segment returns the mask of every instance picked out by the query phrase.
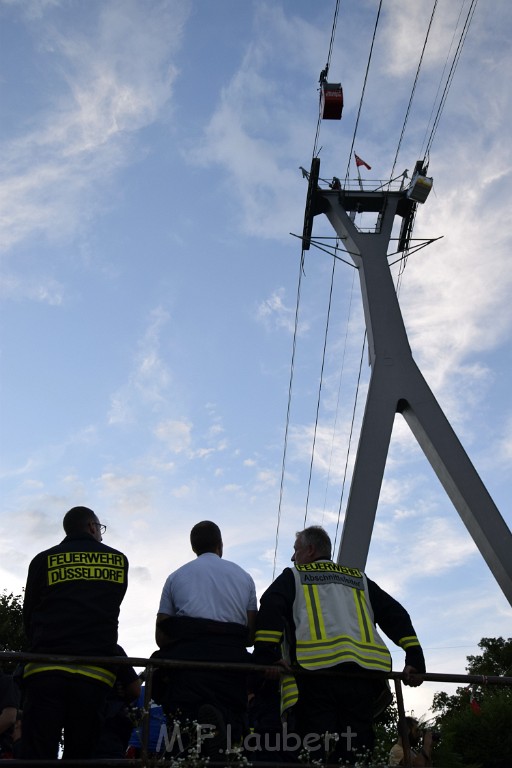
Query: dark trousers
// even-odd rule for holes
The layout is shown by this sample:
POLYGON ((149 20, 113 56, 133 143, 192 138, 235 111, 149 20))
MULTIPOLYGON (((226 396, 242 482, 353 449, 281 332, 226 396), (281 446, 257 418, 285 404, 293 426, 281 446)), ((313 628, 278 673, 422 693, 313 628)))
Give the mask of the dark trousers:
POLYGON ((297 675, 299 698, 296 707, 296 726, 303 743, 309 733, 309 744, 319 747, 311 753, 312 760, 319 758, 335 764, 341 759, 349 764, 355 763, 358 753, 372 752, 374 744, 373 722, 375 701, 382 687, 382 682, 370 679, 321 675, 305 674, 297 675), (337 734, 338 740, 312 739, 313 734, 320 736, 325 733, 337 734))
MULTIPOLYGON (((218 709, 226 724, 231 725, 231 737, 236 741, 243 733, 246 720, 247 698, 247 673, 212 669, 180 669, 167 670, 161 669, 153 678, 153 693, 155 700, 162 705, 166 714, 182 719, 198 720, 199 710, 203 705, 212 705, 218 709)), ((252 660, 245 647, 247 628, 243 625, 186 617, 170 617, 162 626, 172 639, 168 647, 157 652, 152 656, 176 660, 246 663, 252 660)))
POLYGON ((38 672, 24 680, 23 726, 21 756, 24 759, 57 759, 62 730, 64 728, 64 750, 63 759, 83 759, 92 757, 100 734, 101 724, 101 715, 109 688, 104 684, 78 674, 68 675, 49 672, 38 672))

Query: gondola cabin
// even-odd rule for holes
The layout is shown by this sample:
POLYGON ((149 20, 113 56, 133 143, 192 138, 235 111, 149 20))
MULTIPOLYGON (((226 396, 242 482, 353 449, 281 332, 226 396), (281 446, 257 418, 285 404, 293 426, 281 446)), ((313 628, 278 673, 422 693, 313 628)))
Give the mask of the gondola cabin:
POLYGON ((328 83, 324 81, 321 86, 320 101, 320 115, 322 119, 341 119, 343 107, 343 91, 340 83, 328 83))
POLYGON ((407 197, 415 202, 424 203, 426 200, 432 188, 433 182, 433 177, 428 177, 423 173, 415 172, 412 178, 411 183, 407 191, 407 197))

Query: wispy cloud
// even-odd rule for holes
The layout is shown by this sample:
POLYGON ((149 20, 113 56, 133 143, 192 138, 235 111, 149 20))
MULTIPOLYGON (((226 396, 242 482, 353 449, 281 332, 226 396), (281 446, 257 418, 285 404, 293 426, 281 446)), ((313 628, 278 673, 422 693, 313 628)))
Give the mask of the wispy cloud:
POLYGON ((59 90, 54 93, 51 105, 32 118, 33 128, 23 136, 3 143, 0 194, 3 212, 0 234, 3 249, 9 248, 28 237, 40 233, 50 238, 62 237, 78 230, 83 220, 102 204, 100 190, 119 168, 131 162, 142 150, 134 153, 129 136, 154 121, 169 102, 177 72, 171 61, 180 42, 189 4, 166 0, 155 3, 116 0, 103 5, 82 6, 82 13, 88 17, 81 30, 77 24, 58 27, 53 24, 51 4, 32 4, 32 19, 37 19, 39 34, 44 30, 39 55, 52 60, 56 71, 61 73, 59 90))
MULTIPOLYGON (((293 332, 295 325, 295 308, 291 306, 287 306, 284 301, 284 289, 277 289, 266 299, 260 303, 257 309, 257 317, 269 330, 274 328, 287 330, 289 332, 293 332)), ((301 321, 299 324, 299 333, 303 333, 307 331, 309 326, 308 321, 301 321)))
POLYGON ((219 102, 205 130, 200 144, 187 150, 190 159, 204 166, 218 165, 225 171, 229 184, 228 188, 241 205, 241 227, 250 235, 282 239, 291 230, 296 231, 301 217, 296 214, 301 208, 305 189, 297 166, 308 157, 311 138, 300 116, 296 93, 284 93, 276 82, 275 73, 286 63, 286 67, 310 75, 318 65, 313 63, 315 46, 319 45, 320 33, 315 27, 296 17, 285 18, 282 9, 263 3, 256 8, 255 33, 237 71, 222 92, 219 102))
POLYGON ((16 300, 25 299, 53 306, 58 306, 63 303, 65 290, 63 285, 58 280, 43 276, 39 279, 33 275, 28 277, 22 277, 11 273, 9 274, 4 274, 0 282, 0 298, 5 299, 12 299, 16 300))
MULTIPOLYGON (((392 75, 398 77, 415 73, 427 28, 432 12, 431 4, 418 6, 414 14, 404 14, 400 0, 390 0, 383 9, 382 25, 379 30, 379 37, 387 53, 386 69, 392 75)), ((457 30, 459 37, 462 26, 459 16, 459 7, 449 3, 445 3, 440 14, 435 15, 422 64, 423 73, 440 64, 444 65, 447 55, 457 30)), ((454 53, 458 38, 456 34, 452 53, 454 53)))
POLYGON ((167 365, 160 352, 160 336, 170 319, 169 313, 159 306, 151 312, 146 330, 137 345, 137 349, 135 353, 134 369, 130 374, 128 382, 112 395, 110 408, 108 416, 108 423, 112 425, 128 423, 134 419, 136 411, 141 406, 157 409, 165 403, 165 399, 171 380, 171 375, 167 365))
POLYGON ((191 433, 192 427, 191 423, 168 420, 158 424, 155 429, 155 436, 164 443, 169 451, 173 453, 180 453, 188 449, 191 444, 191 433))

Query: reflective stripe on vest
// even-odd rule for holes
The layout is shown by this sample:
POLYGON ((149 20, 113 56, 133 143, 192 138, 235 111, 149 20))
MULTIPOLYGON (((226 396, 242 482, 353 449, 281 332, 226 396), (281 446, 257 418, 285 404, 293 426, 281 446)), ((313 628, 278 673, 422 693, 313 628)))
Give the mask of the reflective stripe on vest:
POLYGON ((288 674, 282 676, 281 680, 280 689, 281 715, 289 708, 295 705, 298 699, 298 687, 294 676, 288 674))
POLYGON ((95 680, 104 683, 112 688, 116 679, 116 674, 104 668, 100 667, 84 665, 48 664, 42 663, 30 662, 25 665, 23 677, 25 679, 33 674, 44 672, 64 672, 70 674, 78 674, 95 680))
POLYGON ((295 626, 297 662, 305 669, 321 669, 347 662, 353 662, 364 668, 383 671, 391 670, 391 660, 389 651, 376 630, 370 603, 365 575, 358 570, 338 565, 330 561, 318 561, 301 566, 295 565, 293 570, 296 588, 293 610, 295 626))

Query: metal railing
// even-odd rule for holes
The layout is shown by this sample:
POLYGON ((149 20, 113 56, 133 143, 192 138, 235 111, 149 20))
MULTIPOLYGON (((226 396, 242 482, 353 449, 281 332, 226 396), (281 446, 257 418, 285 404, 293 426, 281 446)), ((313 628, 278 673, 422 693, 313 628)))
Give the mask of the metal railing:
MULTIPOLYGON (((168 759, 151 757, 149 753, 149 740, 150 706, 152 699, 153 675, 157 669, 177 669, 212 670, 230 672, 238 672, 242 674, 271 672, 275 675, 276 667, 265 667, 260 665, 222 662, 190 661, 157 658, 98 656, 55 655, 5 651, 0 653, 0 662, 16 662, 20 664, 31 662, 45 662, 49 664, 79 665, 90 664, 109 667, 129 666, 135 668, 141 668, 145 685, 144 702, 141 724, 141 751, 140 758, 75 760, 65 760, 67 766, 89 766, 111 768, 152 768, 158 766, 172 765, 173 758, 168 759)), ((411 756, 405 724, 405 710, 402 686, 403 680, 403 672, 391 672, 387 674, 358 672, 339 672, 331 670, 318 670, 315 674, 327 676, 337 675, 341 677, 379 677, 394 682, 396 701, 399 717, 399 727, 404 747, 404 768, 411 768, 411 756)), ((442 673, 427 673, 414 676, 421 682, 459 683, 466 686, 512 686, 512 676, 469 675, 442 673)), ((54 768, 62 765, 62 760, 32 760, 8 759, 0 761, 1 768, 11 766, 32 766, 42 768, 54 768)), ((260 768, 280 768, 297 767, 297 763, 267 762, 258 761, 256 765, 260 768)), ((233 761, 218 761, 208 760, 206 764, 213 767, 219 766, 233 765, 233 761)), ((299 676, 304 671, 298 668, 292 671, 299 676)))
POLYGON ((407 187, 407 180, 401 176, 393 179, 384 180, 380 179, 352 178, 341 181, 341 187, 333 186, 333 179, 320 177, 318 181, 321 189, 325 191, 330 189, 334 191, 349 192, 355 192, 359 191, 370 192, 379 192, 386 191, 397 192, 404 191, 407 187))

